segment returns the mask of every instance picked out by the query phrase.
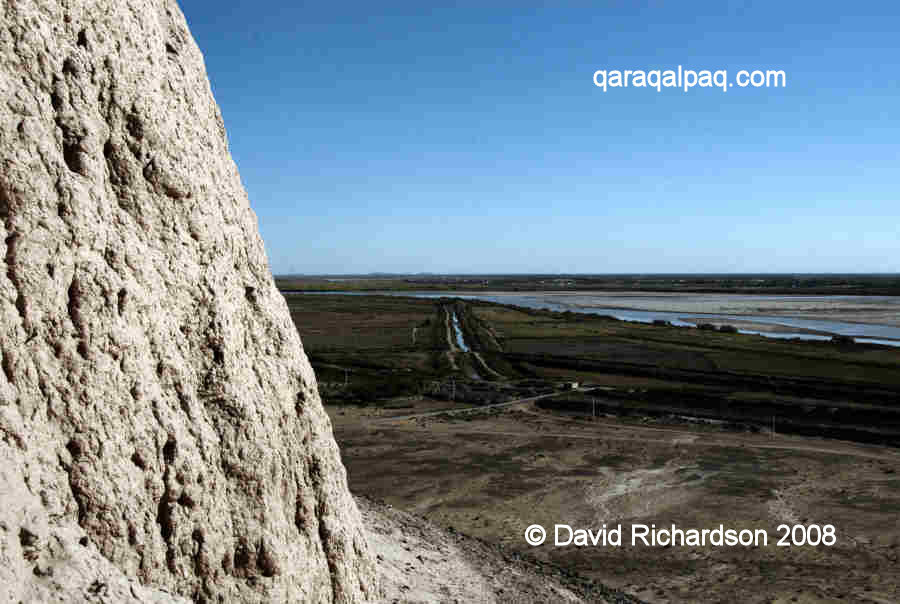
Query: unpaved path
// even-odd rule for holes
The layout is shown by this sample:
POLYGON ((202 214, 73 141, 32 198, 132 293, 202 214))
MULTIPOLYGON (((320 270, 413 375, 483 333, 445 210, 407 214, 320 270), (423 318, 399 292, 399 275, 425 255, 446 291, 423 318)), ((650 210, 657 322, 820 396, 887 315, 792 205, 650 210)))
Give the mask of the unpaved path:
POLYGON ((496 379, 505 379, 505 376, 497 372, 491 368, 483 358, 479 352, 473 350, 472 354, 478 362, 483 369, 488 373, 492 375, 496 379))
POLYGON ((373 420, 373 423, 377 423, 393 421, 410 420, 444 415, 448 416, 480 412, 499 409, 523 404, 572 392, 576 390, 564 392, 557 392, 514 400, 501 403, 479 406, 422 412, 405 415, 388 417, 384 417, 373 420))
POLYGON ((412 424, 402 425, 401 421, 423 419, 436 416, 449 416, 474 413, 522 405, 561 394, 554 393, 492 405, 429 412, 377 419, 377 423, 397 422, 396 428, 405 429, 431 430, 438 429, 443 431, 464 434, 489 434, 522 437, 547 437, 575 439, 627 441, 638 440, 645 443, 672 444, 695 447, 739 447, 757 449, 770 449, 802 452, 831 454, 896 462, 900 461, 900 451, 887 450, 882 447, 869 446, 843 441, 821 441, 808 445, 808 438, 776 435, 771 442, 759 442, 759 435, 750 437, 739 434, 701 432, 672 428, 626 425, 601 421, 590 422, 591 431, 606 428, 606 430, 589 433, 582 427, 567 433, 538 430, 525 431, 489 430, 461 426, 457 424, 431 424, 425 427, 412 424), (659 438, 661 434, 672 435, 666 438, 659 438))

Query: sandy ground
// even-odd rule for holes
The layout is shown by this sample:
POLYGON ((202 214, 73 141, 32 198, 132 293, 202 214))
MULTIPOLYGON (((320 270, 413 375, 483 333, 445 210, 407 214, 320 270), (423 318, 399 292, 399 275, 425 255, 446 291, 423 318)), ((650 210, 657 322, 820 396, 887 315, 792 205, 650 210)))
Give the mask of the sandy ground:
MULTIPOLYGON (((380 498, 402 509, 516 553, 566 568, 651 602, 900 602, 900 450, 795 436, 730 432, 715 428, 607 419, 596 421, 561 418, 525 405, 483 416, 448 419, 384 420, 397 411, 329 408, 353 492, 380 498), (702 529, 720 526, 766 530, 770 540, 766 547, 631 547, 626 529, 624 547, 531 547, 524 542, 524 528, 532 524, 566 523, 576 527, 597 528, 604 523, 641 523, 702 529), (834 525, 837 538, 835 546, 776 547, 779 523, 834 525)), ((484 584, 474 579, 466 584, 484 593, 484 584)), ((494 601, 528 601, 496 596, 494 601)), ((426 544, 410 548, 427 552, 426 544)))
POLYGON ((382 602, 394 604, 432 603, 495 604, 511 602, 523 604, 543 604, 549 602, 564 604, 579 604, 591 602, 628 603, 637 600, 548 564, 434 525, 423 518, 364 497, 356 497, 357 503, 369 533, 369 545, 376 553, 382 602))

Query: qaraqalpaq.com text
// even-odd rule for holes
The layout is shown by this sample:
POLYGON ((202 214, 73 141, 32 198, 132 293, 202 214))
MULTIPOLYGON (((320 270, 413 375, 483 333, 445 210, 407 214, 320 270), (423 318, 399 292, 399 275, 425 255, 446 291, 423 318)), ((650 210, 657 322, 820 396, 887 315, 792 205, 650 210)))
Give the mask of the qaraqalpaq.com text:
POLYGON ((729 78, 728 70, 702 70, 684 69, 680 64, 676 69, 658 70, 598 70, 594 72, 593 79, 594 84, 605 92, 617 88, 642 88, 653 89, 660 93, 664 88, 680 89, 685 92, 693 88, 717 88, 724 92, 735 86, 742 88, 785 88, 787 84, 787 77, 784 70, 738 70, 733 78, 729 78))

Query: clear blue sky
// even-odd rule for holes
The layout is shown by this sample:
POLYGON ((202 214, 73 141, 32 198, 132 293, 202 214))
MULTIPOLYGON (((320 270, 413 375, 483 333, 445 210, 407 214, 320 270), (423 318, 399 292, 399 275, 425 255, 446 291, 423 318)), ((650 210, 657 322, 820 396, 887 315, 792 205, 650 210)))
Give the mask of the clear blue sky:
POLYGON ((225 118, 232 152, 258 218, 274 272, 322 273, 401 272, 900 272, 900 6, 895 2, 661 2, 639 8, 633 1, 550 3, 458 2, 432 9, 431 2, 228 2, 197 0, 181 4, 205 58, 214 93, 225 118), (782 69, 787 75, 786 89, 616 89, 603 93, 591 80, 596 69, 675 69, 679 64, 691 69, 728 69, 730 80, 739 69, 782 69))

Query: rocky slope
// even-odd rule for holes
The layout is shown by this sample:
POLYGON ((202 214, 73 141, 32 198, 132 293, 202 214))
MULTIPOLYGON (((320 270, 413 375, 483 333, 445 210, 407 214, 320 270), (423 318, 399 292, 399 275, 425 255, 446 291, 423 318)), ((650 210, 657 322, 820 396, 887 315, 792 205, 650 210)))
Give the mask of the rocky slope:
POLYGON ((0 601, 169 600, 182 597, 201 602, 357 602, 376 598, 374 566, 312 373, 281 296, 274 287, 253 214, 229 153, 222 119, 212 96, 200 53, 175 2, 168 0, 18 0, 2 3, 0 27, 0 234, 4 242, 0 297, 0 601))
POLYGON ((515 604, 585 604, 589 603, 640 604, 640 600, 550 564, 462 534, 453 530, 445 530, 420 517, 364 497, 358 497, 357 501, 362 513, 371 544, 377 552, 379 581, 382 589, 383 602, 393 604, 446 603, 515 604))

